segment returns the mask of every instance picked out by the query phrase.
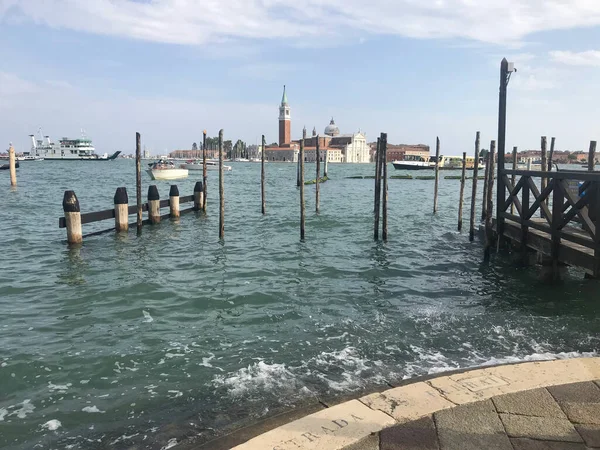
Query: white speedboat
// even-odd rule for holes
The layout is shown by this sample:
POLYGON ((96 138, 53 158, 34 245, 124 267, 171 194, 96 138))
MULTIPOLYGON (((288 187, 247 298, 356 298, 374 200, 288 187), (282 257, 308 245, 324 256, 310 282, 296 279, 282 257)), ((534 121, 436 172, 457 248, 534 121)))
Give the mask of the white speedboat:
POLYGON ((26 154, 24 154, 20 156, 16 156, 16 160, 19 161, 42 161, 45 159, 42 157, 26 154))
MULTIPOLYGON (((200 160, 195 160, 197 161, 190 160, 180 166, 181 167, 190 170, 203 170, 203 162, 200 160)), ((206 162, 207 170, 219 170, 219 164, 218 160, 207 160, 206 162)), ((231 166, 223 165, 223 171, 230 171, 232 170, 231 166)))
POLYGON ((177 168, 172 161, 166 161, 162 159, 153 163, 149 164, 150 167, 147 172, 153 180, 171 180, 187 178, 188 176, 188 172, 187 168, 177 168))

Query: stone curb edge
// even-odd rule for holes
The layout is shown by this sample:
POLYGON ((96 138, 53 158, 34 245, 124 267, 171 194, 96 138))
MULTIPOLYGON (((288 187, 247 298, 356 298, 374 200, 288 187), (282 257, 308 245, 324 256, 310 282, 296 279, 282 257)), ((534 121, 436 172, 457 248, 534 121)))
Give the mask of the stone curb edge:
POLYGON ((443 409, 484 400, 500 395, 555 385, 596 380, 600 379, 600 357, 529 362, 480 368, 430 378, 361 397, 321 410, 285 424, 257 436, 233 448, 237 450, 331 450, 340 449, 357 442, 384 428, 418 419, 443 409))

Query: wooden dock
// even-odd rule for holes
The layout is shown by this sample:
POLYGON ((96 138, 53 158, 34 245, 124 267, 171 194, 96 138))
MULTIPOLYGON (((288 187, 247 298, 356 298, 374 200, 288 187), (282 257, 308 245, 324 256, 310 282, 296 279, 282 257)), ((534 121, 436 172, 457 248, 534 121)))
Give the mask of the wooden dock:
POLYGON ((496 219, 494 223, 494 230, 501 241, 505 237, 525 251, 530 248, 551 259, 556 272, 560 263, 578 267, 594 278, 600 277, 600 234, 598 228, 600 217, 600 171, 560 171, 556 172, 517 170, 503 170, 498 167, 499 189, 502 189, 498 198, 505 200, 496 208, 496 219), (534 179, 539 178, 539 186, 546 186, 540 190, 534 179), (510 179, 509 175, 515 175, 515 183, 510 179), (514 213, 510 213, 512 204, 514 213))

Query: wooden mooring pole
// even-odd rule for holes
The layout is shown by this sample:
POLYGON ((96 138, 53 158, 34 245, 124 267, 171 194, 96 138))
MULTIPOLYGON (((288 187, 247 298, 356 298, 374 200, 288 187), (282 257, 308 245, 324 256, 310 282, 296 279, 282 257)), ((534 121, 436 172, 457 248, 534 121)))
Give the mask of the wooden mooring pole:
POLYGON ((465 185, 466 173, 466 152, 463 152, 462 168, 459 199, 458 223, 458 232, 462 231, 463 219, 463 202, 465 185))
POLYGON ((264 134, 262 138, 261 167, 261 205, 262 215, 266 214, 266 210, 265 189, 265 147, 266 143, 264 134))
POLYGON ((179 200, 180 194, 177 185, 171 185, 169 195, 170 217, 173 218, 180 218, 179 200))
POLYGON ((440 142, 439 137, 436 137, 436 154, 435 175, 434 190, 434 194, 433 213, 436 214, 438 207, 438 199, 439 177, 439 172, 440 146, 440 142))
POLYGON ((204 188, 203 184, 200 180, 195 183, 193 197, 194 195, 193 211, 197 211, 201 210, 204 203, 204 188))
POLYGON ((206 213, 207 191, 207 176, 206 153, 206 137, 207 133, 206 130, 203 130, 203 184, 202 209, 206 213))
POLYGON ((388 234, 388 223, 387 206, 388 196, 387 173, 387 133, 381 133, 380 140, 380 146, 382 165, 383 170, 382 171, 383 182, 382 189, 383 198, 382 201, 382 239, 387 242, 388 234))
POLYGON ((139 132, 136 132, 136 195, 137 217, 136 226, 138 234, 141 233, 142 227, 142 204, 141 181, 141 136, 139 132))
POLYGON ((489 152, 486 157, 485 167, 484 172, 484 180, 482 198, 482 205, 481 220, 484 221, 487 216, 487 194, 489 182, 489 173, 490 165, 489 152))
MULTIPOLYGON (((548 166, 547 159, 547 137, 542 135, 541 140, 541 164, 540 171, 546 171, 548 166)), ((540 192, 544 191, 546 187, 548 182, 547 178, 543 176, 541 179, 540 192)), ((540 208, 540 217, 544 218, 543 208, 540 208)), ((548 202, 547 199, 543 201, 547 206, 548 202)))
POLYGON ((316 213, 319 213, 320 205, 320 185, 319 181, 320 173, 320 157, 319 138, 319 134, 316 137, 316 146, 315 150, 316 154, 316 183, 315 187, 316 187, 315 193, 316 207, 316 213))
POLYGON ((219 238, 222 239, 224 238, 224 223, 225 207, 224 188, 223 165, 223 128, 219 132, 219 172, 219 198, 220 202, 219 225, 219 238))
POLYGON ((552 171, 553 163, 553 159, 555 146, 555 142, 556 138, 552 136, 551 141, 549 154, 548 161, 548 171, 552 171))
POLYGON ((476 133, 474 162, 473 177, 471 204, 470 219, 469 240, 472 241, 474 240, 475 230, 475 217, 476 213, 475 209, 476 201, 477 187, 478 177, 479 161, 480 139, 480 133, 478 130, 476 133))
MULTIPOLYGON (((512 158, 513 158, 512 163, 512 170, 516 172, 517 166, 517 147, 515 146, 513 147, 512 158)), ((511 177, 511 183, 514 188, 515 185, 516 177, 517 176, 513 173, 511 177)), ((511 214, 514 214, 514 202, 511 202, 510 210, 511 214)))
POLYGON ((328 176, 328 160, 329 150, 325 150, 325 154, 324 169, 324 177, 327 178, 328 176))
POLYGON ((300 160, 298 157, 297 166, 297 187, 299 187, 301 182, 300 177, 300 160))
POLYGON ((12 187, 16 187, 17 185, 16 170, 16 158, 15 151, 12 145, 12 143, 9 148, 9 163, 10 179, 10 183, 12 187))
POLYGON ((116 191, 114 197, 115 226, 115 230, 118 232, 128 231, 129 224, 128 219, 129 214, 128 209, 128 196, 127 192, 126 187, 119 187, 116 191))
POLYGON ((374 240, 379 240, 379 229, 380 211, 381 189, 381 166, 380 166, 382 158, 380 152, 381 142, 380 138, 377 139, 376 158, 376 165, 375 184, 374 217, 374 240))
MULTIPOLYGON (((496 143, 495 141, 491 141, 490 147, 490 151, 488 155, 489 165, 489 178, 487 188, 486 214, 485 223, 485 232, 486 240, 484 254, 484 260, 488 261, 490 257, 491 249, 493 241, 492 216, 493 214, 493 196, 494 174, 495 155, 496 143)), ((500 208, 500 205, 496 206, 500 208)))
POLYGON ((305 196, 304 173, 304 139, 302 139, 300 143, 300 151, 299 155, 300 159, 300 179, 301 183, 300 186, 300 237, 303 242, 305 238, 305 196))
POLYGON ((82 241, 82 227, 80 209, 80 205, 74 191, 68 190, 64 192, 63 203, 63 208, 67 234, 67 240, 68 244, 80 244, 82 241))
POLYGON ((158 190, 156 185, 150 185, 148 189, 148 216, 151 224, 155 224, 160 223, 161 219, 160 212, 160 198, 158 190))
POLYGON ((594 170, 595 162, 596 148, 597 142, 595 141, 590 141, 589 151, 588 158, 588 168, 589 172, 594 170))

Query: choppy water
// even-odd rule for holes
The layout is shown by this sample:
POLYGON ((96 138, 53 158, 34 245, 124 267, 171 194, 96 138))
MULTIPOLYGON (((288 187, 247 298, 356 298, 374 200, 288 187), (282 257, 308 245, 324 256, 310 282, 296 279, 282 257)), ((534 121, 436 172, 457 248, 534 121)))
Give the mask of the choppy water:
MULTIPOLYGON (((178 221, 145 227, 142 236, 106 234, 86 239, 81 249, 67 249, 64 230, 58 228, 63 191, 74 188, 84 212, 109 208, 116 187, 127 185, 132 203, 135 196, 133 160, 107 163, 24 162, 18 172, 18 190, 9 189, 8 174, 0 172, 2 240, 0 283, 0 448, 138 448, 161 449, 196 435, 201 442, 234 427, 321 396, 348 394, 399 379, 473 365, 596 354, 599 348, 600 312, 597 283, 584 281, 581 273, 570 270, 559 287, 541 283, 537 268, 519 268, 508 258, 495 258, 489 266, 482 263, 482 247, 456 231, 458 180, 442 180, 438 216, 431 216, 432 181, 389 180, 389 243, 375 243, 372 239, 373 180, 345 179, 346 175, 371 175, 372 165, 330 165, 331 181, 322 185, 321 215, 314 214, 314 187, 307 187, 307 240, 299 243, 296 170, 293 164, 268 164, 267 217, 260 216, 259 164, 237 163, 226 177, 226 241, 218 241, 217 173, 209 172, 208 215, 187 214, 178 221)), ((192 194, 196 173, 178 184, 182 195, 192 194)), ((84 225, 84 233, 112 226, 108 223, 84 225)), ((168 183, 157 182, 162 198, 168 196, 168 183)), ((150 183, 144 173, 144 189, 150 183)))

